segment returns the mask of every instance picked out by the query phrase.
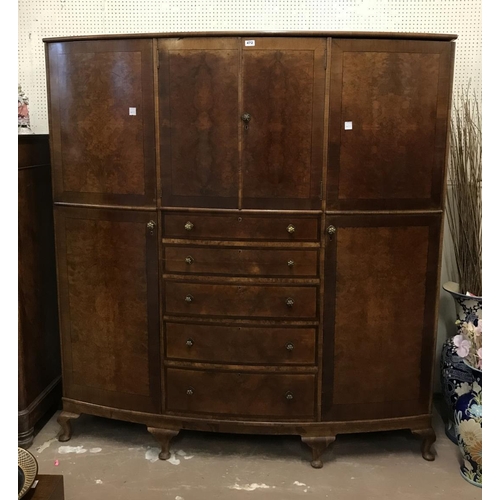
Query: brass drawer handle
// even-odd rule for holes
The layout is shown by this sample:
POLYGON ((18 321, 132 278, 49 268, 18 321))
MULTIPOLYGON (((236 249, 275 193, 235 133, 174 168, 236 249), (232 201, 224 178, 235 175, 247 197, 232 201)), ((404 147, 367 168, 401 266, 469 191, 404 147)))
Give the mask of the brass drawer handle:
POLYGON ((336 227, 332 225, 331 225, 327 227, 327 232, 329 235, 333 235, 336 231, 336 227))
POLYGON ((286 348, 288 351, 292 351, 294 348, 294 344, 292 342, 288 342, 286 345, 286 348))
POLYGON ((251 116, 248 112, 244 113, 241 117, 242 121, 247 123, 251 120, 251 116))
POLYGON ((293 392, 287 391, 285 395, 285 398, 289 401, 290 401, 294 399, 294 397, 292 393, 293 392))
POLYGON ((193 346, 194 342, 191 338, 188 338, 186 342, 186 346, 191 347, 193 346))
POLYGON ((184 226, 184 227, 187 231, 191 231, 194 227, 194 224, 192 222, 188 221, 187 221, 184 226))
POLYGON ((292 268, 295 264, 296 263, 292 260, 289 260, 287 263, 288 267, 292 268))
POLYGON ((188 396, 192 396, 194 393, 194 389, 190 387, 189 387, 186 392, 186 393, 188 396))
POLYGON ((294 305, 294 301, 293 298, 289 297, 286 300, 286 304, 288 307, 292 307, 294 305))
POLYGON ((295 231, 295 226, 291 224, 290 223, 287 227, 287 230, 289 234, 293 234, 295 231))
POLYGON ((185 298, 185 302, 189 303, 193 302, 194 298, 191 294, 188 294, 185 298))
POLYGON ((185 258, 185 262, 189 265, 193 263, 194 262, 194 258, 190 256, 188 256, 185 258))

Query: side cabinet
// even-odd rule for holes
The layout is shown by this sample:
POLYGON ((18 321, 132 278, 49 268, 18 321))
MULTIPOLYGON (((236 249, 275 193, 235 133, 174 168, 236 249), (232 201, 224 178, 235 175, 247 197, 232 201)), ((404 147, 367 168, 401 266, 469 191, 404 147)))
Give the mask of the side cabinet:
POLYGON ((329 234, 326 241, 322 411, 324 420, 342 421, 380 419, 430 414, 431 378, 433 365, 436 298, 438 279, 441 216, 419 215, 340 215, 327 217, 327 230, 329 234))
POLYGON ((18 140, 18 446, 27 448, 32 444, 35 425, 50 411, 55 411, 61 399, 61 370, 57 305, 56 267, 54 245, 54 225, 52 207, 51 174, 49 147, 49 139, 47 135, 19 135, 18 140))
POLYGON ((137 411, 160 412, 160 344, 158 302, 158 268, 156 212, 59 207, 55 208, 55 220, 58 267, 60 315, 63 355, 64 396, 89 403, 137 411))

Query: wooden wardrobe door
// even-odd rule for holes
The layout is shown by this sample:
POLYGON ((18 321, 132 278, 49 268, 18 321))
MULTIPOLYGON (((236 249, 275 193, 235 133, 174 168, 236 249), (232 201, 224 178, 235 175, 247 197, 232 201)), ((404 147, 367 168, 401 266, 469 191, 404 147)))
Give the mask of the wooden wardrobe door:
POLYGON ((155 205, 155 162, 152 40, 124 40, 78 41, 48 44, 47 49, 51 148, 54 177, 54 200, 59 201, 92 204, 120 204, 134 206, 155 205))
POLYGON ((239 123, 238 94, 239 51, 237 38, 176 38, 159 40, 160 147, 161 147, 162 206, 183 206, 229 208, 238 208, 239 164, 238 127, 239 123))
POLYGON ((326 240, 323 360, 323 387, 322 404, 323 420, 345 421, 399 417, 430 413, 432 367, 434 354, 441 215, 348 215, 327 218, 327 225, 335 226, 336 232, 326 240))
POLYGON ((326 44, 326 38, 255 38, 247 45, 249 40, 244 38, 241 43, 243 47, 243 112, 250 115, 250 122, 241 121, 243 141, 243 189, 243 208, 304 209, 321 209, 321 178, 323 150, 326 44))
POLYGON ((332 40, 327 209, 407 209, 440 208, 442 203, 448 117, 452 82, 454 44, 449 42, 388 40, 332 40))
POLYGON ((158 305, 158 255, 157 250, 156 213, 147 211, 113 210, 56 207, 55 212, 62 348, 63 352, 64 394, 67 398, 124 409, 159 413, 161 396, 160 383, 160 335, 158 305), (151 229, 146 226, 151 221, 155 224, 151 229))

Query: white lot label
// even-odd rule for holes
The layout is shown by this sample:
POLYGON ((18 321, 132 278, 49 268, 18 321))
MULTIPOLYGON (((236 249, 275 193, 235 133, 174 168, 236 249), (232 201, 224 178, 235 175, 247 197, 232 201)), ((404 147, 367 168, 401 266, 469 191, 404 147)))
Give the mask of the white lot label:
POLYGON ((353 127, 352 122, 348 121, 350 122, 345 122, 345 130, 352 130, 353 127))
POLYGON ((245 40, 245 46, 255 46, 255 40, 245 40))
POLYGON ((129 115, 134 116, 136 115, 136 108, 134 107, 130 107, 129 110, 129 115))

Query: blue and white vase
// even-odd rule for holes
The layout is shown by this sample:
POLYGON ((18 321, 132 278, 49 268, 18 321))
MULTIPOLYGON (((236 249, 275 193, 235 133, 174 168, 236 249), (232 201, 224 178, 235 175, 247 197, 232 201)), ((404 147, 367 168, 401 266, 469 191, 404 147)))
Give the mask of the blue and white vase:
POLYGON ((447 436, 454 444, 458 444, 455 432, 455 428, 453 416, 455 405, 459 397, 470 392, 473 380, 473 375, 470 369, 456 353, 453 338, 449 338, 443 345, 441 353, 441 388, 446 407, 445 432, 447 436))
POLYGON ((457 438, 463 461, 460 468, 462 476, 469 482, 479 487, 482 487, 482 371, 469 367, 473 375, 473 380, 470 392, 459 397, 455 405, 454 418, 457 438))
POLYGON ((454 282, 448 282, 443 285, 443 289, 452 295, 455 301, 457 315, 457 319, 468 322, 469 321, 474 322, 478 319, 482 319, 482 297, 469 296, 459 292, 460 288, 458 284, 454 282))
MULTIPOLYGON (((470 392, 472 383, 474 378, 470 368, 464 363, 463 359, 456 355, 452 337, 443 344, 440 361, 440 375, 441 387, 446 406, 445 432, 449 439, 456 444, 458 444, 455 433, 454 416, 455 405, 459 397, 470 392)), ((475 297, 469 296, 459 293, 459 284, 452 282, 448 282, 443 285, 443 289, 452 295, 455 301, 457 320, 464 321, 470 321, 476 324, 478 319, 482 319, 482 297, 475 297)))

